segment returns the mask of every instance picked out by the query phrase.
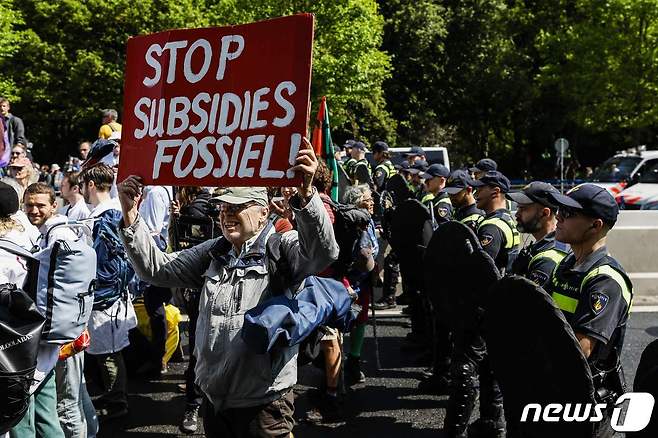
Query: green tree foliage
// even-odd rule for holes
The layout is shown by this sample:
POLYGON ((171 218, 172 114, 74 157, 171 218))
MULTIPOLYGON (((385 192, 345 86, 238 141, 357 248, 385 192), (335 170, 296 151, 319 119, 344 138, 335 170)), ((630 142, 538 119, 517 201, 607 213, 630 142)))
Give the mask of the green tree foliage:
POLYGON ((2 64, 2 68, 17 86, 14 94, 20 98, 20 103, 14 106, 15 112, 25 119, 27 137, 35 142, 37 156, 49 159, 61 159, 63 154, 75 150, 77 141, 82 138, 95 138, 100 120, 99 109, 109 107, 122 109, 123 73, 125 61, 125 43, 130 36, 162 30, 165 26, 171 28, 203 23, 200 13, 192 6, 196 3, 191 0, 172 2, 116 0, 65 0, 54 2, 46 0, 22 0, 14 2, 14 13, 20 17, 15 27, 23 33, 18 52, 11 61, 2 64))
POLYGON ((21 32, 16 30, 16 27, 22 24, 21 16, 13 9, 12 0, 8 0, 0 3, 0 34, 2 34, 2 50, 0 50, 0 95, 5 96, 14 100, 18 99, 16 92, 17 87, 11 76, 2 67, 10 64, 18 49, 22 36, 21 32))
MULTIPOLYGON (((652 0, 617 0, 605 2, 588 0, 577 2, 559 28, 544 30, 538 34, 536 44, 545 61, 537 77, 540 86, 557 89, 562 96, 570 101, 568 116, 573 123, 593 132, 606 132, 610 130, 639 130, 656 124, 658 113, 658 56, 658 3, 652 0)), ((649 140, 638 133, 637 141, 649 140)))
POLYGON ((312 12, 317 16, 312 87, 312 112, 316 111, 320 96, 327 95, 335 138, 385 139, 394 144, 449 145, 454 165, 465 164, 487 154, 495 158, 515 177, 526 167, 536 176, 549 176, 554 170, 553 141, 559 137, 569 138, 574 156, 584 165, 596 164, 615 150, 644 143, 657 148, 658 120, 658 4, 655 0, 557 0, 553 1, 503 0, 181 0, 174 2, 157 0, 6 0, 0 3, 0 27, 3 33, 3 48, 0 54, 0 93, 12 98, 14 111, 26 120, 27 136, 37 144, 37 156, 61 160, 64 153, 72 151, 78 139, 95 137, 100 120, 98 109, 109 107, 121 109, 126 42, 129 37, 173 28, 234 24, 302 12, 312 12))
POLYGON ((395 133, 395 123, 386 110, 382 83, 390 75, 390 63, 388 55, 380 50, 383 34, 384 19, 378 12, 375 0, 296 0, 282 1, 260 0, 235 0, 210 6, 206 15, 213 25, 235 24, 303 12, 315 13, 316 19, 312 83, 311 87, 312 111, 316 112, 320 97, 326 94, 331 114, 332 128, 338 132, 338 137, 359 137, 392 140, 395 133))
POLYGON ((392 75, 385 83, 385 91, 389 99, 389 108, 398 123, 399 144, 433 144, 441 139, 441 128, 438 123, 442 110, 439 80, 443 77, 446 60, 444 43, 447 36, 446 9, 438 2, 431 0, 421 0, 414 2, 403 0, 380 1, 381 11, 386 20, 383 48, 392 55, 394 67, 392 75))
POLYGON ((658 3, 652 0, 558 0, 550 2, 519 0, 433 0, 414 2, 399 0, 379 0, 386 21, 385 46, 393 59, 393 78, 386 82, 387 99, 394 117, 399 121, 399 140, 429 145, 437 140, 430 127, 454 127, 456 135, 447 143, 457 164, 473 160, 485 154, 503 162, 503 169, 529 168, 536 176, 549 176, 554 170, 553 141, 559 137, 567 137, 573 146, 574 156, 584 165, 596 164, 615 150, 643 143, 655 146, 658 129, 656 54, 656 26, 658 3))
POLYGON ((0 4, 0 25, 11 40, 3 40, 3 53, 0 58, 0 90, 17 102, 12 109, 25 120, 28 137, 35 142, 37 156, 47 159, 62 159, 63 154, 75 150, 77 141, 83 138, 95 138, 100 122, 99 109, 111 107, 121 111, 125 61, 125 45, 128 37, 170 29, 235 24, 300 12, 314 12, 317 18, 312 89, 313 111, 321 95, 327 95, 332 113, 332 124, 347 133, 392 137, 395 125, 386 111, 382 83, 390 71, 389 57, 380 49, 384 23, 374 0, 308 1, 235 1, 209 2, 186 0, 171 2, 156 0, 63 0, 55 2, 47 0, 23 0, 0 4))

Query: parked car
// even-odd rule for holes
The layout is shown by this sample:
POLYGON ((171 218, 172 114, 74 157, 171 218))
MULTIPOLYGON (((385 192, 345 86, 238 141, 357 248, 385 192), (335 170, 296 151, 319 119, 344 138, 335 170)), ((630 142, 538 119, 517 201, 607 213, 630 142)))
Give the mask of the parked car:
POLYGON ((653 167, 658 161, 658 151, 636 150, 638 151, 620 153, 608 159, 600 166, 596 169, 591 178, 591 182, 605 188, 615 196, 633 184, 638 183, 641 176, 648 169, 653 167))
POLYGON ((632 179, 634 183, 616 196, 616 200, 621 208, 631 210, 645 209, 644 205, 649 203, 658 197, 658 155, 655 159, 651 159, 646 161, 641 170, 636 173, 632 179))

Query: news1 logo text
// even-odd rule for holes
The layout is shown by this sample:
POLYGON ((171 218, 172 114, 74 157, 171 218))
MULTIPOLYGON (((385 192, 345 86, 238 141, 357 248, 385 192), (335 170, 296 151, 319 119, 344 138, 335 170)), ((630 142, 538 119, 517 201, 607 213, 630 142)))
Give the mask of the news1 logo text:
MULTIPOLYGON (((530 403, 524 407, 521 418, 521 422, 601 422, 604 418, 604 413, 609 406, 605 404, 579 403, 551 403, 544 406, 537 403, 530 403)), ((642 430, 649 424, 655 400, 651 393, 637 392, 630 392, 622 395, 615 401, 611 419, 611 427, 618 432, 634 432, 642 430), (626 401, 628 401, 626 409, 623 408, 626 401), (620 415, 625 411, 625 416, 620 415)))

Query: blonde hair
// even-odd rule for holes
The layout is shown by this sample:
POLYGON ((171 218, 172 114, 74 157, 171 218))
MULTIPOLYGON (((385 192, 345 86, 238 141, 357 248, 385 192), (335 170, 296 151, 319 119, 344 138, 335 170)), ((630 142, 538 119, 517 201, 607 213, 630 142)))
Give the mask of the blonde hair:
POLYGON ((0 237, 3 237, 11 231, 15 230, 22 232, 26 230, 22 224, 11 217, 0 217, 0 237))

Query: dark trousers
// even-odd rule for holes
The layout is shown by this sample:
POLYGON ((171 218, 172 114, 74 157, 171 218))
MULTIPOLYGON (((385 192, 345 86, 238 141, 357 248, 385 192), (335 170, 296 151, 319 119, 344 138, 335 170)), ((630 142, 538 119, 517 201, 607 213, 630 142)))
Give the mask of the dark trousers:
POLYGON ((196 357, 194 353, 196 327, 199 314, 199 307, 200 291, 198 290, 188 289, 184 291, 184 305, 189 318, 188 332, 189 340, 189 359, 188 366, 185 372, 186 390, 186 401, 189 406, 200 406, 202 402, 202 393, 195 384, 195 375, 196 357))
POLYGON ((211 403, 206 398, 202 409, 204 429, 207 438, 228 438, 275 437, 286 438, 290 436, 294 425, 294 398, 293 391, 290 390, 280 398, 268 404, 244 408, 232 408, 215 412, 211 403))
POLYGON ((432 338, 433 361, 432 364, 433 374, 438 377, 439 376, 449 377, 452 349, 452 343, 450 329, 443 323, 435 312, 433 312, 433 326, 434 330, 432 338))
POLYGON ((457 329, 454 333, 454 348, 451 360, 450 369, 451 388, 445 423, 445 429, 449 437, 463 436, 467 429, 477 396, 477 378, 479 370, 480 402, 480 418, 484 421, 491 422, 497 427, 504 427, 503 407, 501 391, 493 377, 488 360, 484 341, 478 332, 457 329))
POLYGON ((396 288, 400 274, 400 269, 398 261, 394 251, 391 250, 384 260, 384 275, 383 282, 382 299, 388 301, 395 301, 396 288))
POLYGON ((172 299, 172 294, 170 289, 148 285, 143 294, 145 310, 149 316, 152 334, 152 343, 151 362, 161 368, 166 349, 167 325, 165 310, 165 305, 172 299))
POLYGON ((111 405, 121 407, 126 407, 128 403, 126 390, 127 382, 127 377, 126 366, 124 362, 122 352, 118 352, 98 355, 89 355, 96 360, 99 367, 102 387, 104 392, 95 403, 102 406, 111 405))

